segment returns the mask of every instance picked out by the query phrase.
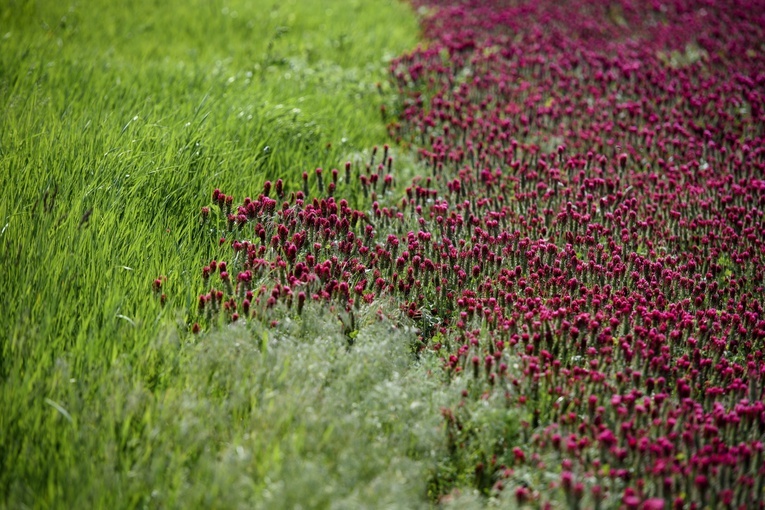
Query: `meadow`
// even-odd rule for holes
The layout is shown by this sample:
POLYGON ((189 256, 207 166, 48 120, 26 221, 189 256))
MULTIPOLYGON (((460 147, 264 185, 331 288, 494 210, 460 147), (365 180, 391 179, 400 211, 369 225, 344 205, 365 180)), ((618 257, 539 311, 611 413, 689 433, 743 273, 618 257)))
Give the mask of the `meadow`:
POLYGON ((765 94, 765 5, 755 0, 651 2, 418 0, 402 3, 197 4, 184 9, 143 4, 87 10, 16 2, 4 16, 0 83, 4 100, 0 138, 3 289, 0 440, 1 486, 5 506, 348 508, 761 508, 765 499, 765 300, 765 94))
MULTIPOLYGON (((361 413, 373 405, 352 376, 338 383, 348 388, 320 388, 327 372, 343 372, 350 360, 329 355, 338 350, 334 327, 315 335, 305 332, 261 355, 261 338, 241 338, 242 355, 235 340, 201 346, 187 340, 185 319, 202 285, 198 265, 219 253, 218 238, 201 225, 200 210, 216 186, 225 186, 243 195, 258 191, 266 179, 280 177, 297 184, 304 169, 341 164, 384 140, 386 133, 378 106, 389 93, 386 61, 415 44, 419 29, 409 6, 395 2, 136 2, 6 2, 0 10, 0 254, 2 299, 0 373, 0 507, 153 507, 236 506, 291 507, 290 501, 321 501, 371 497, 353 491, 382 473, 379 461, 350 454, 379 434, 376 423, 347 425, 346 413, 361 413), (167 277, 164 306, 152 292, 152 281, 161 274, 167 277), (278 488, 298 476, 305 490, 278 488), (319 475, 330 494, 315 491, 319 475), (337 461, 336 454, 353 458, 351 466, 337 461), (333 397, 325 408, 318 392, 333 397), (342 433, 349 428, 360 433, 355 439, 342 433), (278 503, 268 503, 267 490, 278 503)), ((394 345, 378 347, 399 359, 377 369, 370 353, 350 354, 383 384, 395 373, 406 376, 404 357, 394 345)))

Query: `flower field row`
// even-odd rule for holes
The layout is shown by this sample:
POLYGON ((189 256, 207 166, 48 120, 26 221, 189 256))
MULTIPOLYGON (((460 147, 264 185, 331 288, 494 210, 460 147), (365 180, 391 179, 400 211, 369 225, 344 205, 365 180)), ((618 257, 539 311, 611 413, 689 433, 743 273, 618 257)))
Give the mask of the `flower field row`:
MULTIPOLYGON (((260 196, 239 201, 217 189, 201 215, 230 250, 226 261, 211 261, 199 270, 206 285, 189 322, 195 334, 219 322, 277 321, 273 308, 298 316, 307 302, 325 303, 340 319, 352 344, 357 310, 391 298, 421 332, 415 350, 434 349, 443 359, 443 380, 467 400, 486 400, 522 416, 522 441, 500 436, 480 444, 466 404, 443 409, 445 437, 453 459, 468 459, 471 484, 488 497, 511 497, 520 504, 597 508, 762 508, 765 497, 765 310, 765 4, 756 1, 572 2, 417 1, 429 45, 393 60, 390 71, 402 102, 382 108, 399 114, 389 127, 392 138, 420 154, 422 173, 409 183, 398 183, 392 148, 375 149, 366 162, 303 173, 303 183, 267 182, 260 196)), ((432 495, 448 502, 459 479, 446 469, 433 474, 432 495)))

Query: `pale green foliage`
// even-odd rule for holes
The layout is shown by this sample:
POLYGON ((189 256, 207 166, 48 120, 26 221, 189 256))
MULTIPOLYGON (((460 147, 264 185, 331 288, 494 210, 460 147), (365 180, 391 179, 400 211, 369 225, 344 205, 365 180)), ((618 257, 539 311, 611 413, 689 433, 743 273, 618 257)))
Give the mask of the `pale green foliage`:
MULTIPOLYGON (((152 392, 134 378, 128 360, 118 360, 95 388, 69 379, 70 369, 62 359, 56 365, 56 378, 61 388, 56 403, 73 418, 71 423, 58 411, 43 405, 40 414, 51 434, 67 436, 74 445, 72 463, 63 475, 67 480, 55 500, 76 507, 102 507, 127 504, 151 507, 294 508, 299 504, 306 508, 414 508, 427 503, 426 486, 437 458, 445 455, 440 407, 448 403, 448 393, 439 380, 436 356, 426 353, 417 361, 411 352, 414 332, 388 321, 364 320, 352 348, 327 309, 306 307, 303 319, 286 320, 273 331, 258 325, 234 325, 200 337, 197 343, 179 350, 171 335, 154 346, 172 367, 172 386, 152 392)), ((11 487, 11 502, 29 498, 20 480, 11 487)))

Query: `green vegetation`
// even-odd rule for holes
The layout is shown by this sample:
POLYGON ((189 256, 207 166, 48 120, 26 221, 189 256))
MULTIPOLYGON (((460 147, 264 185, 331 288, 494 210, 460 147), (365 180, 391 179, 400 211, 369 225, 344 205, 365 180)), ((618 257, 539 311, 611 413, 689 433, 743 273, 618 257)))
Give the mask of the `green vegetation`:
POLYGON ((95 2, 9 1, 0 10, 0 299, 0 507, 148 507, 239 506, 290 507, 297 501, 354 508, 364 501, 384 501, 397 494, 410 504, 426 498, 428 470, 420 463, 437 462, 440 395, 427 380, 428 356, 413 366, 408 348, 414 336, 385 322, 361 328, 351 351, 330 316, 317 315, 309 331, 305 321, 259 335, 237 329, 212 334, 199 344, 188 341, 185 311, 194 306, 200 283, 199 267, 219 253, 217 236, 201 227, 199 212, 216 186, 238 195, 257 194, 266 179, 284 178, 288 191, 298 189, 300 173, 318 167, 333 168, 386 139, 379 108, 387 92, 385 59, 415 45, 418 31, 415 17, 403 3, 350 0, 283 1, 95 2), (150 292, 153 279, 165 274, 166 305, 150 292))

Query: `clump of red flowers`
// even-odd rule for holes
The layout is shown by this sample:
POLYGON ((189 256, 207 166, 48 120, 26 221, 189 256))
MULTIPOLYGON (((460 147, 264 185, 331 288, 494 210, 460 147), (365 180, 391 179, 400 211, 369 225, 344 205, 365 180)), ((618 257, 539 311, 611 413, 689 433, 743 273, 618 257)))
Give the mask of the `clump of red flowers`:
MULTIPOLYGON (((510 488, 519 503, 544 505, 551 498, 573 507, 676 508, 762 508, 765 500, 765 220, 765 3, 736 1, 599 2, 594 0, 517 2, 414 1, 430 8, 423 24, 429 44, 391 62, 391 72, 402 101, 390 134, 418 151, 425 171, 396 196, 392 157, 387 146, 363 166, 305 172, 298 192, 281 181, 239 204, 217 189, 201 215, 210 222, 218 211, 228 262, 212 260, 200 270, 206 285, 192 318, 195 333, 217 320, 269 322, 276 307, 299 316, 307 302, 319 302, 348 315, 384 296, 394 299, 421 331, 420 346, 440 352, 446 381, 470 381, 464 400, 503 395, 505 405, 524 414, 522 445, 502 436, 474 469, 475 485, 487 494, 510 488), (521 470, 546 470, 559 474, 551 487, 518 476, 521 470)), ((469 418, 459 409, 443 411, 452 454, 471 445, 469 418)))

